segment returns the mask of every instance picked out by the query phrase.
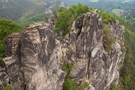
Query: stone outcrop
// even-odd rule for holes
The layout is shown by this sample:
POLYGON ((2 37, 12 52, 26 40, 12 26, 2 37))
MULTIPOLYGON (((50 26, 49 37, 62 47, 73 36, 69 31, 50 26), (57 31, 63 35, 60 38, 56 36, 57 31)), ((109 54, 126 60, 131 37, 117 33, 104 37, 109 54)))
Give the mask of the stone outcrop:
MULTIPOLYGON (((11 84, 12 84, 12 90, 61 90, 64 80, 64 73, 61 69, 60 65, 61 55, 62 55, 61 46, 60 42, 56 39, 52 30, 51 31, 47 23, 40 23, 38 24, 34 24, 29 26, 26 30, 21 33, 17 33, 9 35, 6 39, 5 44, 5 51, 7 56, 3 61, 6 70, 3 73, 5 76, 6 81, 11 84), (6 71, 6 75, 5 73, 6 71), (6 78, 7 76, 7 80, 6 78)), ((2 79, 1 81, 2 85, 4 82, 4 78, 0 78, 2 79)))
POLYGON ((70 73, 70 77, 71 77, 75 80, 85 82, 89 82, 90 84, 90 90, 107 90, 110 88, 111 84, 118 84, 119 76, 119 65, 122 59, 121 45, 117 42, 120 41, 122 37, 121 37, 124 31, 124 28, 119 25, 118 21, 114 22, 111 26, 110 24, 110 35, 114 38, 116 38, 116 42, 112 44, 111 50, 109 53, 104 50, 103 43, 103 24, 101 19, 98 14, 97 16, 97 11, 95 11, 83 15, 77 18, 73 25, 70 33, 69 52, 68 56, 68 60, 72 60, 70 61, 73 62, 73 67, 70 73))
POLYGON ((53 31, 54 21, 52 18, 46 22, 42 22, 34 24, 29 25, 22 33, 15 33, 8 36, 5 41, 5 51, 7 57, 3 59, 2 65, 4 65, 0 67, 0 84, 3 88, 9 84, 12 84, 12 90, 61 90, 65 79, 66 74, 62 70, 62 66, 63 62, 72 62, 73 66, 69 74, 70 77, 78 82, 88 82, 89 86, 86 90, 108 90, 112 84, 118 84, 119 74, 119 67, 120 63, 123 59, 122 54, 120 43, 122 39, 122 35, 125 29, 119 25, 118 21, 114 22, 110 27, 110 36, 116 39, 116 42, 112 44, 111 50, 110 52, 106 52, 103 45, 103 25, 102 20, 97 13, 97 9, 93 12, 89 12, 77 18, 74 22, 71 30, 69 34, 65 38, 57 36, 53 31), (64 56, 64 61, 62 60, 64 56))

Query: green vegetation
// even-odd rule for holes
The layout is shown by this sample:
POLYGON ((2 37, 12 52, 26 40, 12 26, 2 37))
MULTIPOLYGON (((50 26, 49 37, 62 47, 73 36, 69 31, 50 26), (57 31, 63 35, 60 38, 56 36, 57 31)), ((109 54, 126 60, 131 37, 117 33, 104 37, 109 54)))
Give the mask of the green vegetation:
POLYGON ((63 71, 67 71, 69 73, 71 70, 73 65, 74 64, 70 63, 67 65, 64 64, 62 68, 63 71))
MULTIPOLYGON (((122 18, 118 16, 114 16, 115 19, 119 20, 119 22, 120 24, 125 26, 125 30, 124 37, 123 37, 125 40, 125 48, 122 46, 121 45, 122 49, 121 48, 122 52, 125 52, 126 51, 126 54, 124 63, 122 69, 120 71, 120 81, 119 85, 120 85, 118 90, 135 90, 135 71, 134 73, 135 67, 135 44, 134 46, 135 42, 135 32, 134 34, 135 30, 134 32, 135 26, 135 24, 122 18), (126 50, 125 49, 126 47, 126 50)), ((111 46, 112 42, 116 42, 110 37, 109 32, 110 34, 109 29, 109 27, 108 26, 104 24, 104 36, 103 40, 104 38, 106 42, 103 43, 104 45, 105 50, 108 52, 111 50, 111 46)), ((116 90, 115 85, 112 85, 111 90, 116 90)), ((104 67, 105 69, 105 66, 104 67)))
POLYGON ((0 88, 0 90, 11 90, 12 85, 9 84, 8 86, 4 88, 0 88))
POLYGON ((135 50, 134 52, 135 48, 135 30, 134 32, 135 28, 135 24, 124 19, 118 16, 115 16, 115 18, 119 20, 120 24, 125 26, 125 31, 124 35, 125 41, 126 53, 123 65, 121 70, 120 71, 120 81, 119 86, 120 84, 119 90, 135 90, 135 70, 134 72, 135 68, 135 50))
POLYGON ((119 15, 125 11, 118 9, 114 9, 111 11, 115 14, 118 14, 119 15))
MULTIPOLYGON (((120 24, 125 26, 125 31, 124 35, 125 41, 126 50, 122 50, 122 51, 126 51, 125 61, 124 61, 122 69, 120 71, 120 78, 119 89, 122 90, 135 90, 135 23, 131 22, 135 17, 134 9, 130 7, 131 3, 130 5, 129 3, 127 7, 123 6, 118 7, 118 5, 113 3, 113 4, 108 2, 103 5, 99 4, 102 2, 97 2, 98 4, 94 6, 97 8, 101 8, 102 6, 102 10, 112 13, 111 11, 116 8, 121 9, 128 12, 125 13, 120 17, 115 15, 109 14, 100 10, 99 14, 103 21, 104 25, 104 35, 103 39, 104 43, 104 47, 107 52, 110 52, 111 48, 111 45, 115 42, 109 34, 110 34, 109 28, 108 24, 112 24, 116 19, 119 20, 120 24), (122 18, 121 17, 124 17, 127 16, 126 19, 122 18), (127 13, 130 13, 130 15, 127 15, 127 13), (114 8, 109 8, 109 7, 113 7, 114 8)), ((80 2, 77 6, 73 5, 68 9, 64 8, 60 8, 58 16, 57 15, 58 19, 56 22, 56 24, 55 31, 58 33, 63 32, 63 35, 66 35, 70 30, 72 26, 74 20, 79 16, 83 14, 92 10, 94 10, 93 9, 83 5, 80 2)), ((4 43, 5 37, 11 33, 20 31, 19 30, 19 26, 14 22, 10 20, 2 19, 0 19, 0 62, 5 57, 4 48, 4 43)), ((43 20, 45 20, 45 15, 40 13, 33 16, 28 16, 19 18, 21 14, 17 14, 17 21, 21 23, 21 25, 25 25, 29 23, 34 23, 43 20)), ((79 86, 77 86, 77 82, 73 80, 67 75, 67 77, 63 86, 63 89, 66 90, 84 90, 85 87, 89 87, 87 83, 83 83, 79 86)), ((62 67, 62 68, 64 71, 70 72, 72 68, 72 64, 71 63, 69 64, 62 67)), ((115 90, 116 89, 116 85, 112 85, 111 90, 115 90)), ((89 22, 87 20, 86 22, 87 26, 89 22)), ((10 90, 7 88, 5 89, 1 89, 4 90, 10 90)), ((11 14, 10 10, 8 10, 10 14, 11 15, 13 14, 11 14)), ((103 66, 104 69, 106 69, 106 66, 103 66)), ((119 12, 115 10, 114 10, 114 12, 119 12)), ((52 12, 55 14, 56 16, 56 12, 52 12)), ((6 11, 0 11, 3 12, 8 12, 6 11)), ((93 2, 92 4, 88 4, 92 6, 93 2)), ((4 13, 0 13, 3 14, 4 17, 4 13)), ((14 14, 12 15, 14 16, 16 15, 14 14)), ((13 17, 12 17, 13 19, 15 18, 13 17)), ((135 4, 134 2, 133 5, 135 4)))
POLYGON ((124 35, 125 39, 126 53, 125 60, 122 68, 120 72, 120 88, 122 88, 124 90, 135 90, 135 70, 134 72, 135 68, 135 50, 134 52, 135 48, 135 44, 134 46, 135 42, 135 33, 126 28, 125 29, 125 33, 124 35))
POLYGON ((85 82, 86 83, 82 83, 79 89, 79 90, 83 90, 89 86, 89 83, 85 82))
POLYGON ((86 25, 88 25, 90 21, 88 20, 86 20, 86 25))
POLYGON ((112 84, 110 88, 110 90, 116 90, 116 85, 114 84, 112 84))
POLYGON ((66 65, 65 64, 63 65, 62 70, 67 72, 67 75, 65 81, 63 85, 63 90, 83 90, 89 86, 90 85, 86 82, 82 83, 78 86, 77 85, 77 81, 71 79, 73 78, 69 77, 69 74, 72 68, 73 64, 71 63, 70 63, 66 65))
POLYGON ((93 9, 91 8, 90 8, 87 6, 85 6, 80 3, 79 2, 77 6, 73 5, 68 9, 62 7, 59 11, 58 18, 57 22, 56 20, 56 25, 55 30, 57 33, 62 32, 63 32, 63 36, 64 36, 70 31, 74 20, 79 16, 85 13, 90 11, 91 10, 93 9))
POLYGON ((110 36, 110 30, 109 26, 105 25, 104 26, 103 31, 104 29, 103 34, 104 32, 103 41, 103 45, 106 52, 107 50, 108 54, 111 50, 111 47, 114 42, 115 44, 115 40, 110 36))
POLYGON ((85 87, 86 89, 89 85, 89 83, 85 82, 83 83, 79 86, 77 86, 77 82, 74 80, 67 78, 66 79, 63 85, 63 90, 85 90, 85 87))
POLYGON ((77 82, 68 78, 67 77, 63 85, 63 90, 77 90, 77 82))
POLYGON ((0 19, 0 64, 2 60, 5 56, 4 49, 4 41, 7 35, 9 35, 11 33, 15 32, 19 32, 19 28, 18 24, 17 24, 14 22, 10 20, 2 19, 0 19))
POLYGON ((116 0, 118 1, 114 0, 61 0, 69 4, 75 4, 79 2, 83 3, 85 5, 89 5, 87 6, 92 7, 100 10, 105 11, 108 13, 112 13, 112 14, 116 13, 120 13, 120 12, 122 13, 121 16, 122 17, 128 20, 135 22, 135 18, 134 20, 135 16, 135 11, 134 13, 135 9, 135 0, 133 0, 130 2, 129 0, 116 0), (124 11, 119 11, 122 10, 124 11), (126 3, 124 2, 126 1, 126 3), (125 3, 122 3, 123 2, 125 3))
POLYGON ((107 24, 111 23, 111 24, 116 20, 112 14, 109 14, 105 12, 101 11, 99 11, 99 14, 103 21, 103 23, 107 24))
POLYGON ((105 65, 102 67, 105 69, 107 69, 107 66, 105 65))

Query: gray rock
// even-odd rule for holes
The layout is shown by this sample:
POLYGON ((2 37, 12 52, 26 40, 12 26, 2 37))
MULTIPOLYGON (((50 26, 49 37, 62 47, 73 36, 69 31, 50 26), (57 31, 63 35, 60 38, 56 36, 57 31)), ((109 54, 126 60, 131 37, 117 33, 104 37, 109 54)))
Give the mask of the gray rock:
MULTIPOLYGON (((79 81, 82 80, 88 80, 90 84, 91 88, 90 90, 108 90, 112 84, 118 84, 119 77, 119 73, 118 68, 119 70, 119 64, 122 59, 122 56, 121 47, 118 42, 114 43, 112 46, 111 52, 109 53, 104 50, 103 43, 103 27, 101 18, 97 15, 97 10, 93 11, 95 12, 91 12, 83 15, 77 18, 72 27, 72 29, 70 33, 70 37, 69 48, 68 59, 73 62, 73 67, 69 75, 75 80, 79 81), (90 23, 85 23, 88 22, 90 23)), ((112 24, 110 29, 112 37, 116 39, 116 41, 122 40, 121 39, 121 37, 124 32, 124 28, 119 25, 118 21, 115 21, 117 22, 112 24)))
POLYGON ((65 77, 67 73, 61 70, 63 64, 74 63, 69 75, 72 79, 77 81, 77 83, 84 82, 88 82, 91 90, 108 90, 112 84, 118 84, 119 75, 120 63, 124 59, 125 51, 122 58, 121 47, 119 43, 122 42, 122 35, 124 32, 124 27, 120 26, 118 21, 114 22, 110 27, 110 36, 117 41, 112 45, 110 53, 106 52, 103 45, 103 25, 102 20, 97 13, 98 9, 93 12, 89 12, 78 17, 73 23, 71 31, 64 37, 56 37, 54 31, 53 33, 54 21, 55 21, 53 17, 50 18, 48 22, 43 22, 31 24, 21 33, 15 33, 8 36, 5 41, 5 51, 7 57, 3 59, 2 65, 0 68, 0 86, 4 87, 8 85, 8 84, 12 84, 12 90, 61 90, 64 82, 65 77))
POLYGON ((12 83, 12 90, 61 90, 64 80, 64 73, 61 69, 60 63, 62 55, 61 45, 59 41, 56 39, 55 38, 54 34, 51 29, 50 31, 48 24, 44 25, 40 23, 36 23, 31 25, 24 31, 20 34, 12 34, 7 37, 5 43, 5 50, 7 57, 4 59, 3 60, 5 68, 5 72, 3 72, 3 77, 5 78, 8 76, 9 82, 4 82, 5 79, 2 79, 0 83, 0 84, 5 86, 10 83, 11 85, 12 83), (6 83, 5 85, 3 84, 6 83))

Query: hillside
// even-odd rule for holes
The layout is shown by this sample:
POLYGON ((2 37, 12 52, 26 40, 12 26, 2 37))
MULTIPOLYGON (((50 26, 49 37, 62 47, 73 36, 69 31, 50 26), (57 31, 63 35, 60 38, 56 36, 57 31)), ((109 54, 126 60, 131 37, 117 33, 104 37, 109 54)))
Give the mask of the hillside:
POLYGON ((0 14, 0 18, 10 19, 18 23, 22 26, 24 27, 25 25, 36 22, 43 21, 45 20, 45 17, 48 17, 51 13, 52 15, 53 10, 58 10, 59 8, 59 7, 63 6, 61 7, 66 7, 68 6, 58 0, 50 0, 52 1, 48 0, 2 0, 0 3, 0 12, 3 12, 1 13, 0 14))
POLYGON ((133 0, 73 0, 75 1, 71 0, 66 1, 68 0, 61 0, 64 2, 68 4, 73 4, 71 5, 76 4, 79 2, 83 3, 84 5, 88 5, 88 6, 96 9, 96 8, 100 10, 105 11, 112 14, 118 15, 124 18, 133 22, 135 22, 135 12, 134 14, 135 8, 135 1, 133 0), (90 2, 91 1, 93 2, 90 2), (129 2, 130 1, 132 2, 129 2))

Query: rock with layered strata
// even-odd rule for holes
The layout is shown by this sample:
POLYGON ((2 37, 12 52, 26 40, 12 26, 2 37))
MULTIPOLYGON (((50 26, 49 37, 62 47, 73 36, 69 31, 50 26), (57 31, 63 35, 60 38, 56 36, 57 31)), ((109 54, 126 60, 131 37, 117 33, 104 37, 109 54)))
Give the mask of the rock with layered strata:
POLYGON ((120 44, 117 41, 121 40, 122 37, 121 37, 124 31, 124 28, 119 25, 118 21, 114 22, 111 26, 110 24, 110 36, 112 36, 115 40, 116 38, 116 42, 112 44, 110 52, 106 52, 103 45, 103 25, 102 20, 97 13, 97 10, 93 11, 95 12, 90 12, 83 15, 77 18, 75 22, 73 24, 70 34, 69 50, 68 59, 73 63, 73 67, 70 73, 70 78, 71 76, 73 80, 84 82, 88 82, 90 85, 91 90, 108 90, 112 84, 118 84, 119 76, 119 65, 122 59, 122 53, 120 44))

